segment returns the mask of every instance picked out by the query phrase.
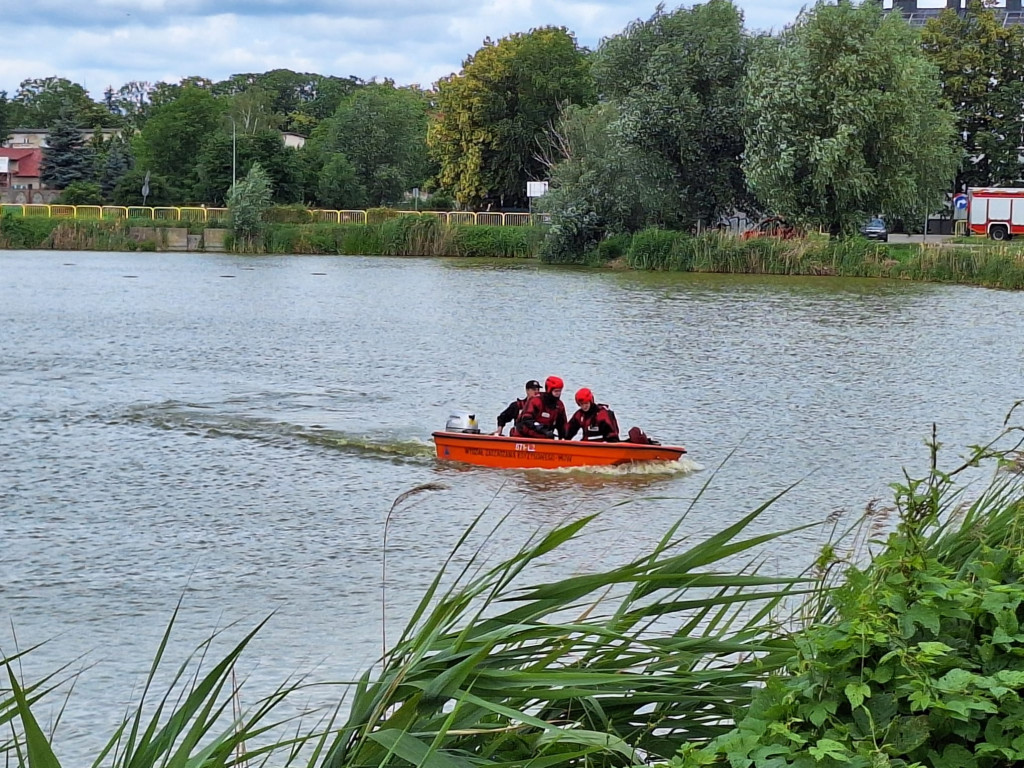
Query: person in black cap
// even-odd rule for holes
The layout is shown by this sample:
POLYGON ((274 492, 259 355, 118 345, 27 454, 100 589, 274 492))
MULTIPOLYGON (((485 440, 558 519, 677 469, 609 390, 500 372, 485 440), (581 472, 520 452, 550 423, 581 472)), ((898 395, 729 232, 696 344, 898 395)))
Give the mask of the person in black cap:
MULTIPOLYGON (((497 429, 491 434, 501 436, 505 425, 510 423, 514 424, 518 420, 525 405, 531 398, 539 394, 541 387, 540 383, 536 380, 531 379, 525 383, 526 397, 518 399, 509 404, 497 417, 497 429)), ((510 434, 515 435, 514 427, 510 434)))

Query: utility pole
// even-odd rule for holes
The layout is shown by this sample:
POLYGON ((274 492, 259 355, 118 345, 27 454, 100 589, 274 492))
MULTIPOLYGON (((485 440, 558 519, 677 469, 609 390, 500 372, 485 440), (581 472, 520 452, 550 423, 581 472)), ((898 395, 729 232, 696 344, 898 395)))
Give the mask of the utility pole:
POLYGON ((228 113, 228 116, 232 123, 232 190, 236 184, 236 122, 234 116, 228 113))

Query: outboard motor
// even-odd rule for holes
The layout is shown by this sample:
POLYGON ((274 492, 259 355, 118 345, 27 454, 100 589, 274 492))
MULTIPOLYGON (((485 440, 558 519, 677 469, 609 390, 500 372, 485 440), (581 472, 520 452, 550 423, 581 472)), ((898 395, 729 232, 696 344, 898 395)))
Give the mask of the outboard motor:
POLYGON ((478 426, 475 414, 472 414, 466 411, 455 411, 450 414, 446 423, 445 431, 470 434, 479 434, 481 431, 478 426))

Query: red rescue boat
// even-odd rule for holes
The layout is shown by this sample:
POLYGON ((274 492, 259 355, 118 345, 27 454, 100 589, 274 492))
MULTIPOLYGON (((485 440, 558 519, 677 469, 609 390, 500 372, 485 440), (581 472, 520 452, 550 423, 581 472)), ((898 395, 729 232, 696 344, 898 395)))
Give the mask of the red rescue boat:
POLYGON ((611 443, 588 441, 567 441, 518 437, 507 437, 449 431, 437 431, 432 433, 439 459, 497 468, 537 468, 552 469, 569 467, 610 466, 642 462, 677 461, 686 451, 684 447, 623 442, 611 443))

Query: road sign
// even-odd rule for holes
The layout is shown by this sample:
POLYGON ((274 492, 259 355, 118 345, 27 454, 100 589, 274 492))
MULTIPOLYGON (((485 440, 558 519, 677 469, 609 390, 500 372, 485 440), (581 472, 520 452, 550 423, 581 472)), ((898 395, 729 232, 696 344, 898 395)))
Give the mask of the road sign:
POLYGON ((527 196, 530 198, 538 198, 543 196, 548 190, 548 181, 527 181, 527 196))
POLYGON ((968 206, 968 199, 967 195, 962 194, 958 194, 953 197, 953 205, 954 209, 959 210, 966 210, 968 206))

